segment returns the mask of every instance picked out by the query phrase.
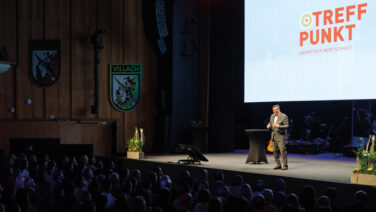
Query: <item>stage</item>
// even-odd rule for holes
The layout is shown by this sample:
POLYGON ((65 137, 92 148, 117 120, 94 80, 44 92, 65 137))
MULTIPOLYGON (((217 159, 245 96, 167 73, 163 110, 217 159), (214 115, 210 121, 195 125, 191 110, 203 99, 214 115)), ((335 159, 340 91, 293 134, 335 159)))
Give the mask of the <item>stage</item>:
MULTIPOLYGON (((210 162, 201 162, 201 165, 196 164, 191 166, 198 166, 211 169, 217 169, 240 172, 267 175, 296 178, 308 180, 315 180, 339 183, 350 183, 350 176, 356 165, 356 159, 352 158, 342 157, 341 155, 329 153, 313 155, 288 154, 288 164, 289 168, 287 171, 279 170, 272 170, 276 165, 272 154, 267 154, 268 164, 264 163, 256 164, 245 164, 246 159, 248 154, 248 150, 237 150, 232 153, 216 153, 204 154, 209 161, 210 162)), ((144 159, 147 161, 172 164, 177 163, 179 159, 186 159, 187 155, 166 155, 148 156, 144 159)))
POLYGON ((184 170, 189 170, 195 180, 202 168, 207 168, 209 175, 209 181, 214 181, 215 172, 219 170, 223 172, 227 183, 231 183, 231 179, 238 174, 242 175, 245 182, 252 186, 260 179, 264 180, 266 188, 273 188, 276 180, 280 178, 284 179, 287 185, 287 193, 298 193, 304 185, 310 184, 315 187, 317 194, 322 194, 327 187, 333 186, 337 188, 338 192, 337 201, 344 203, 351 201, 353 193, 359 190, 363 190, 367 192, 370 197, 376 197, 376 187, 354 184, 350 184, 350 177, 353 171, 356 167, 356 159, 344 157, 340 155, 331 153, 319 154, 288 154, 288 161, 289 169, 286 171, 272 169, 276 165, 272 154, 267 154, 267 159, 269 163, 253 164, 245 164, 248 154, 248 150, 237 150, 231 153, 217 153, 203 154, 210 161, 192 165, 178 163, 178 159, 187 159, 187 155, 183 154, 173 155, 146 155, 145 159, 139 160, 123 158, 119 158, 123 166, 132 169, 139 169, 144 173, 148 173, 158 166, 162 168, 163 172, 167 174, 174 179, 179 179, 180 173, 184 170))

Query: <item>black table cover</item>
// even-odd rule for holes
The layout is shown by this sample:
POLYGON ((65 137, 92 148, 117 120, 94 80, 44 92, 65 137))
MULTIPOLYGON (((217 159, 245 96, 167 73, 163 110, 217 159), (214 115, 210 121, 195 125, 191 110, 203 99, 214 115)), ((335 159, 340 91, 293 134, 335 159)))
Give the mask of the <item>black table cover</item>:
POLYGON ((245 129, 245 131, 248 137, 249 141, 249 147, 250 149, 249 154, 247 158, 246 163, 257 163, 263 162, 268 163, 266 156, 265 150, 265 146, 267 142, 270 131, 266 129, 245 129))

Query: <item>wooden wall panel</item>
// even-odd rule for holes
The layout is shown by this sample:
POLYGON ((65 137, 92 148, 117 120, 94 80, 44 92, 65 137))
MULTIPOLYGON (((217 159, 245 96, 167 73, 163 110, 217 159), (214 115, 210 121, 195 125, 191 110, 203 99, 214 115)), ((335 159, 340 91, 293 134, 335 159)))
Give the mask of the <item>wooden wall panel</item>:
POLYGON ((152 120, 154 119, 148 115, 150 115, 149 110, 151 104, 150 99, 154 95, 148 95, 148 92, 153 92, 153 90, 150 90, 151 86, 151 70, 149 64, 149 56, 147 46, 147 44, 144 33, 143 20, 141 15, 142 13, 142 1, 138 1, 138 14, 139 18, 138 19, 137 29, 138 33, 138 46, 137 44, 138 52, 138 62, 143 64, 142 69, 142 80, 141 97, 137 111, 137 126, 138 126, 144 129, 144 134, 147 139, 145 145, 145 151, 150 149, 151 151, 152 146, 150 138, 151 128, 149 125, 147 120, 152 120))
MULTIPOLYGON (((17 50, 13 47, 17 46, 17 28, 16 10, 17 12, 16 2, 11 0, 0 0, 1 5, 0 12, 3 16, 0 20, 0 26, 3 28, 0 31, 0 48, 5 48, 7 52, 9 58, 2 58, 16 63, 17 57, 17 50)), ((15 91, 14 87, 15 75, 15 71, 13 67, 11 70, 3 74, 0 78, 0 119, 15 118, 15 113, 11 113, 9 110, 10 108, 15 107, 15 91)))
MULTIPOLYGON (((46 0, 45 3, 45 38, 48 40, 57 40, 60 38, 59 33, 59 15, 60 17, 59 10, 59 0, 46 0)), ((60 118, 59 115, 59 108, 60 104, 59 99, 59 83, 55 83, 45 88, 45 102, 44 100, 45 106, 44 117, 48 120, 52 115, 56 118, 60 118)))
MULTIPOLYGON (((5 77, 0 77, 0 100, 4 99, 5 100, 5 77)), ((1 101, 0 102, 0 118, 5 118, 6 114, 6 101, 1 101)), ((0 48, 2 48, 6 43, 6 30, 0 30, 0 48)), ((0 19, 0 27, 4 27, 6 26, 7 16, 4 16, 6 17, 0 19)), ((2 7, 0 7, 0 14, 2 14, 6 13, 6 7, 4 6, 2 7)), ((5 0, 1 0, 0 3, 5 6, 6 2, 5 0)))
MULTIPOLYGON (((125 21, 124 26, 125 24, 124 47, 125 51, 124 56, 125 57, 124 62, 128 64, 138 63, 138 26, 139 22, 137 21, 141 18, 141 14, 139 14, 138 4, 138 0, 127 0, 125 3, 125 21)), ((124 134, 126 140, 130 138, 134 134, 134 129, 137 125, 137 108, 133 110, 125 113, 124 114, 124 121, 125 119, 124 128, 124 134)))
POLYGON ((63 133, 60 133, 60 138, 63 144, 81 144, 82 142, 81 129, 81 125, 79 125, 74 122, 68 121, 64 121, 66 122, 61 122, 59 125, 59 131, 63 133))
POLYGON ((72 109, 72 118, 85 118, 86 111, 85 104, 85 82, 84 61, 85 57, 84 46, 85 40, 88 39, 82 29, 86 29, 85 24, 85 12, 84 1, 71 0, 71 14, 72 18, 71 27, 72 30, 71 35, 71 85, 72 97, 71 101, 72 109))
POLYGON ((108 98, 109 94, 109 83, 108 64, 111 63, 111 53, 112 49, 111 42, 112 29, 111 25, 112 25, 111 21, 112 13, 107 12, 112 10, 111 2, 104 0, 98 0, 98 15, 97 13, 98 21, 98 29, 105 29, 107 33, 102 36, 102 44, 105 48, 101 50, 100 56, 99 73, 98 72, 99 80, 99 98, 100 102, 99 113, 99 118, 104 119, 111 118, 111 106, 108 98))
POLYGON ((91 123, 93 124, 81 124, 75 121, 68 121, 64 122, 52 121, 15 120, 14 120, 7 121, 0 121, 0 129, 1 134, 0 139, 0 148, 3 148, 7 154, 9 150, 9 138, 60 138, 61 144, 94 144, 94 154, 100 156, 111 156, 112 128, 113 125, 109 121, 106 125, 91 123))
POLYGON ((88 118, 97 118, 96 115, 91 113, 91 106, 94 105, 94 53, 93 46, 91 42, 91 35, 95 32, 97 23, 96 22, 97 18, 96 14, 97 8, 95 1, 89 0, 85 0, 85 22, 83 30, 84 35, 85 39, 82 41, 84 44, 84 83, 84 106, 85 110, 84 116, 88 118))
MULTIPOLYGON (((17 8, 17 1, 11 0, 7 0, 7 3, 5 7, 7 16, 6 21, 6 45, 5 45, 8 53, 10 61, 15 62, 17 61, 17 49, 14 47, 17 46, 17 12, 16 14, 17 8)), ((9 108, 15 108, 15 83, 16 69, 14 68, 4 75, 5 81, 5 118, 10 119, 15 118, 15 113, 10 112, 9 108)))
POLYGON ((70 1, 66 0, 59 0, 59 20, 58 24, 59 28, 59 36, 61 43, 61 58, 60 75, 58 83, 59 91, 59 113, 58 118, 67 119, 71 117, 71 77, 70 66, 71 58, 70 54, 71 50, 70 41, 70 23, 71 18, 70 9, 70 1))
POLYGON ((28 46, 29 38, 31 38, 31 12, 32 8, 31 5, 31 1, 27 0, 19 0, 18 7, 18 22, 19 20, 18 27, 18 60, 17 62, 18 66, 16 72, 16 117, 21 119, 24 118, 28 119, 32 118, 33 109, 31 105, 24 104, 27 98, 33 98, 32 85, 28 75, 29 62, 28 55, 29 57, 28 46))
MULTIPOLYGON (((23 127, 28 127, 29 121, 48 120, 51 114, 64 121, 59 122, 59 135, 63 140, 75 143, 83 143, 97 135, 97 129, 90 127, 84 128, 67 124, 65 120, 94 120, 98 119, 115 120, 117 128, 117 150, 123 152, 127 149, 123 142, 133 135, 135 126, 144 127, 147 141, 146 151, 151 152, 154 133, 154 120, 156 109, 154 96, 157 84, 157 74, 156 70, 157 60, 156 54, 150 44, 145 38, 142 19, 142 0, 116 0, 110 1, 100 0, 96 1, 86 0, 0 0, 1 5, 7 5, 0 8, 0 25, 5 26, 6 30, 0 31, 0 45, 6 45, 9 55, 18 65, 15 71, 0 75, 0 121, 8 120, 10 124, 15 120, 21 121, 28 120, 23 127), (114 109, 109 102, 109 63, 142 63, 142 80, 141 99, 137 108, 129 112, 123 113, 114 109), (29 68, 29 43, 30 39, 59 39, 61 43, 61 61, 59 81, 50 87, 42 88, 32 84, 28 74, 29 68), (105 28, 107 33, 101 36, 104 49, 100 52, 99 81, 100 100, 99 111, 99 118, 92 114, 90 108, 94 101, 94 53, 91 42, 91 36, 95 30, 105 28), (32 105, 24 104, 27 97, 32 99, 32 105), (16 113, 10 113, 7 109, 16 106, 16 113), (89 137, 81 136, 84 131, 89 137)), ((102 137, 104 152, 110 152, 112 145, 106 137, 102 137)), ((39 135, 42 131, 35 133, 26 130, 18 136, 39 135)), ((105 135, 104 131, 99 130, 100 136, 105 135)), ((15 133, 16 129, 7 129, 15 133)), ((0 146, 5 144, 0 142, 0 146)))
POLYGON ((90 144, 94 142, 95 140, 94 151, 97 155, 106 156, 110 156, 111 154, 112 144, 111 142, 112 130, 111 126, 107 125, 81 125, 81 132, 82 139, 81 143, 86 144, 90 144))
MULTIPOLYGON (((124 53, 123 49, 124 31, 124 15, 123 11, 124 7, 124 0, 112 0, 112 15, 111 20, 112 18, 111 35, 111 63, 123 63, 123 59, 124 53)), ((112 120, 116 120, 117 124, 117 128, 121 130, 117 130, 117 151, 121 152, 125 152, 126 150, 124 134, 124 124, 123 113, 111 107, 111 116, 112 120)))
MULTIPOLYGON (((39 40, 44 38, 44 5, 43 0, 33 0, 32 3, 32 13, 31 11, 32 17, 31 28, 32 36, 28 39, 39 40)), ((32 100, 33 118, 40 119, 46 118, 45 115, 45 88, 41 87, 34 84, 32 86, 32 100)), ((26 48, 22 51, 28 51, 29 49, 30 48, 26 48)), ((28 72, 30 68, 30 64, 27 71, 28 72)), ((30 57, 30 55, 28 55, 28 60, 30 57)))

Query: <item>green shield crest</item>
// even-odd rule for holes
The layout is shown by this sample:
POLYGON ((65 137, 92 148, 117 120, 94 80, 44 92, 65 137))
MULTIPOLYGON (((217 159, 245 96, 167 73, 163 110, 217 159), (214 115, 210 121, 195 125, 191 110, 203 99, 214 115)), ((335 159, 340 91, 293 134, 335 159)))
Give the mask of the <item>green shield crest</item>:
POLYGON ((140 98, 141 92, 141 64, 110 64, 110 78, 109 76, 110 82, 110 100, 114 108, 122 112, 129 111, 135 108, 138 104, 140 98))

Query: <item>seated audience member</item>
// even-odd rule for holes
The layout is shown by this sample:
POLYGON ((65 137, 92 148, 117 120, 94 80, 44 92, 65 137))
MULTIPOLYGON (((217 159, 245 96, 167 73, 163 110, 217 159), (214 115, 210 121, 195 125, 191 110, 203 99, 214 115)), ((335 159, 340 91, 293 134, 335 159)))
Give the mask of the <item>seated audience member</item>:
POLYGON ((316 199, 316 191, 312 185, 307 185, 303 187, 299 194, 299 201, 301 205, 305 210, 307 212, 313 212, 314 210, 316 199))
POLYGON ((193 199, 191 193, 185 193, 181 196, 180 201, 180 203, 179 208, 175 211, 180 212, 187 212, 191 211, 193 202, 193 199))
POLYGON ((38 210, 31 204, 29 193, 27 189, 23 188, 24 189, 18 189, 16 193, 16 199, 17 203, 21 208, 22 211, 35 212, 38 210))
POLYGON ((368 208, 365 202, 367 197, 367 193, 366 192, 362 190, 359 190, 355 192, 353 196, 353 201, 349 203, 350 204, 346 206, 347 210, 348 211, 352 211, 350 212, 357 211, 367 211, 368 209, 368 208))
POLYGON ((273 191, 270 189, 265 189, 263 192, 264 200, 265 198, 264 209, 263 207, 264 212, 278 212, 278 208, 271 203, 273 199, 273 191))
POLYGON ((329 197, 333 212, 340 212, 341 210, 341 209, 335 202, 337 194, 337 189, 334 187, 328 187, 325 191, 323 195, 325 195, 329 197))
POLYGON ((141 196, 137 196, 133 198, 132 203, 132 208, 134 212, 146 212, 147 210, 146 202, 145 201, 143 197, 141 196))
POLYGON ((251 204, 253 197, 253 193, 250 185, 248 184, 243 184, 240 191, 240 195, 248 200, 250 205, 251 205, 251 204))
POLYGON ((227 185, 223 185, 219 187, 218 186, 217 192, 217 196, 220 200, 221 199, 222 202, 225 203, 227 199, 231 194, 230 195, 230 191, 227 185))
POLYGON ((163 188, 167 188, 171 189, 172 187, 172 182, 169 176, 167 175, 162 175, 161 178, 160 185, 163 190, 163 188))
POLYGON ((259 194, 255 196, 252 201, 252 212, 262 212, 264 207, 265 201, 264 196, 260 194, 259 194))
POLYGON ((20 169, 16 169, 15 172, 15 177, 16 175, 15 182, 15 188, 18 189, 24 188, 24 184, 25 180, 26 180, 24 175, 23 174, 20 169))
POLYGON ((323 196, 320 196, 317 200, 315 204, 315 210, 316 212, 319 208, 323 207, 326 207, 331 208, 330 202, 330 198, 329 200, 328 196, 321 195, 323 196))
POLYGON ((240 196, 240 191, 243 184, 243 177, 240 175, 235 175, 232 180, 232 182, 230 186, 229 187, 231 195, 238 196, 240 196))
POLYGON ((126 212, 130 211, 129 203, 128 202, 128 198, 124 195, 120 195, 116 200, 115 204, 116 208, 115 206, 117 212, 126 212))
POLYGON ((206 212, 208 209, 208 205, 211 198, 211 194, 210 194, 209 190, 205 189, 203 189, 199 191, 197 202, 194 206, 193 211, 194 212, 206 212))
POLYGON ((261 196, 265 188, 265 185, 263 180, 258 180, 255 185, 254 188, 255 188, 253 192, 253 195, 256 196, 260 194, 261 196))
POLYGON ((228 197, 224 203, 223 210, 225 212, 239 211, 240 212, 247 212, 249 209, 248 204, 249 204, 248 200, 247 200, 243 197, 239 197, 232 195, 228 197))
POLYGON ((225 185, 224 179, 224 175, 223 172, 219 171, 218 170, 215 174, 215 180, 214 182, 210 184, 209 189, 210 187, 210 193, 215 196, 219 196, 217 194, 218 187, 223 186, 221 185, 225 185))
MULTIPOLYGON (((202 183, 207 184, 208 184, 208 173, 207 169, 201 169, 198 174, 197 178, 194 183, 193 187, 192 192, 194 196, 197 196, 199 190, 203 189, 202 184, 202 183)), ((208 189, 209 189, 209 185, 205 188, 208 189)))
POLYGON ((102 191, 101 194, 106 197, 106 208, 109 209, 113 209, 115 206, 116 198, 112 195, 111 191, 112 187, 112 185, 111 181, 107 180, 103 183, 102 187, 102 191))
POLYGON ((219 198, 215 197, 214 197, 209 201, 208 208, 208 212, 222 212, 223 210, 223 206, 222 202, 219 198))
POLYGON ((286 204, 289 204, 293 206, 296 211, 301 212, 305 212, 305 209, 301 207, 299 200, 296 194, 294 193, 290 193, 292 194, 287 195, 286 202, 285 200, 286 204))
POLYGON ((158 201, 154 203, 154 205, 159 207, 165 211, 173 211, 174 208, 172 207, 171 202, 171 192, 169 188, 167 187, 160 189, 160 191, 158 201))

